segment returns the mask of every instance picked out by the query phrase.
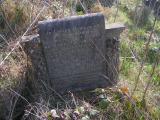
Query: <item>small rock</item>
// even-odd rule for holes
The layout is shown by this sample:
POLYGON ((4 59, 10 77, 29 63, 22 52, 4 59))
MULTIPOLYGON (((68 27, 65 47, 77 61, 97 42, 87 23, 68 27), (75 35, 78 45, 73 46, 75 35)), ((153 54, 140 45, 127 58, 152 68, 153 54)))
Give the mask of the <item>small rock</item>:
POLYGON ((98 110, 92 109, 89 111, 90 116, 94 116, 98 114, 100 112, 98 110))
POLYGON ((90 117, 87 115, 81 118, 83 119, 80 120, 90 120, 90 117))
POLYGON ((51 116, 54 118, 59 118, 59 117, 55 109, 52 109, 51 112, 51 116))

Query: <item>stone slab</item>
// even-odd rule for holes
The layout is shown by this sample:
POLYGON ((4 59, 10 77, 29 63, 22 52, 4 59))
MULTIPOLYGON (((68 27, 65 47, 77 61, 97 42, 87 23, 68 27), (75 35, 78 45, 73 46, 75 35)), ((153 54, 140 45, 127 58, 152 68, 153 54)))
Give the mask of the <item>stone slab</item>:
POLYGON ((42 43, 47 64, 47 67, 51 83, 55 90, 64 91, 72 90, 91 89, 99 87, 106 87, 108 83, 105 77, 106 71, 105 52, 105 25, 104 16, 99 13, 93 13, 95 14, 90 14, 82 16, 75 16, 67 18, 50 20, 44 21, 39 22, 39 31, 40 39, 42 43))

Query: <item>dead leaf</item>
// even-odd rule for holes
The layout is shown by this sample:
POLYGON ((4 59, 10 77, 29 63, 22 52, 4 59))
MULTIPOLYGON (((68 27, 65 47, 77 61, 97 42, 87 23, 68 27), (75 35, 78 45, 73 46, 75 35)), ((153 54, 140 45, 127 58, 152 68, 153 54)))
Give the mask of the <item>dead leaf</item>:
POLYGON ((122 87, 120 87, 120 91, 124 94, 128 94, 129 92, 129 88, 126 86, 122 87))

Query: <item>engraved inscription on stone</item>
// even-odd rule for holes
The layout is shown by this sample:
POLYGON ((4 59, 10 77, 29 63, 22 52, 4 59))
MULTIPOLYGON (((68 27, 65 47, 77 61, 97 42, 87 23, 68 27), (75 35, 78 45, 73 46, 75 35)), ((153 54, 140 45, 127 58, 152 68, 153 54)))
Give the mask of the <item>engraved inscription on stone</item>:
POLYGON ((51 20, 39 22, 39 32, 43 47, 50 79, 51 83, 56 90, 71 90, 88 89, 92 89, 98 87, 104 87, 107 83, 104 77, 103 77, 106 73, 105 60, 103 55, 105 55, 105 40, 104 36, 105 28, 105 24, 103 15, 99 13, 94 14, 90 14, 83 16, 72 17, 68 18, 51 20))

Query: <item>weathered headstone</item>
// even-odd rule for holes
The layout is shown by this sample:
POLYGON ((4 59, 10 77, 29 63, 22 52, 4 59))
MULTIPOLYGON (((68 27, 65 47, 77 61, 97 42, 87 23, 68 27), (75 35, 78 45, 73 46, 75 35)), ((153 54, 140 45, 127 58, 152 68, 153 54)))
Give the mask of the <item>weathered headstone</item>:
POLYGON ((37 96, 46 97, 51 93, 53 89, 59 92, 66 92, 72 90, 78 90, 99 88, 114 85, 116 84, 118 79, 119 63, 119 40, 120 34, 125 28, 123 24, 104 24, 104 19, 103 15, 98 13, 99 14, 93 14, 82 16, 45 21, 39 22, 39 35, 25 36, 22 44, 30 62, 31 68, 33 74, 32 79, 33 84, 33 88, 37 88, 35 92, 37 96))
POLYGON ((49 78, 51 82, 52 86, 54 86, 55 90, 62 90, 60 91, 69 90, 74 90, 85 89, 87 88, 92 89, 98 87, 105 87, 108 83, 105 77, 106 73, 105 48, 106 50, 105 44, 105 40, 104 36, 105 30, 105 25, 104 16, 101 14, 90 14, 83 16, 79 16, 61 19, 50 20, 39 22, 39 32, 40 38, 42 42, 48 70, 49 74, 49 78))

